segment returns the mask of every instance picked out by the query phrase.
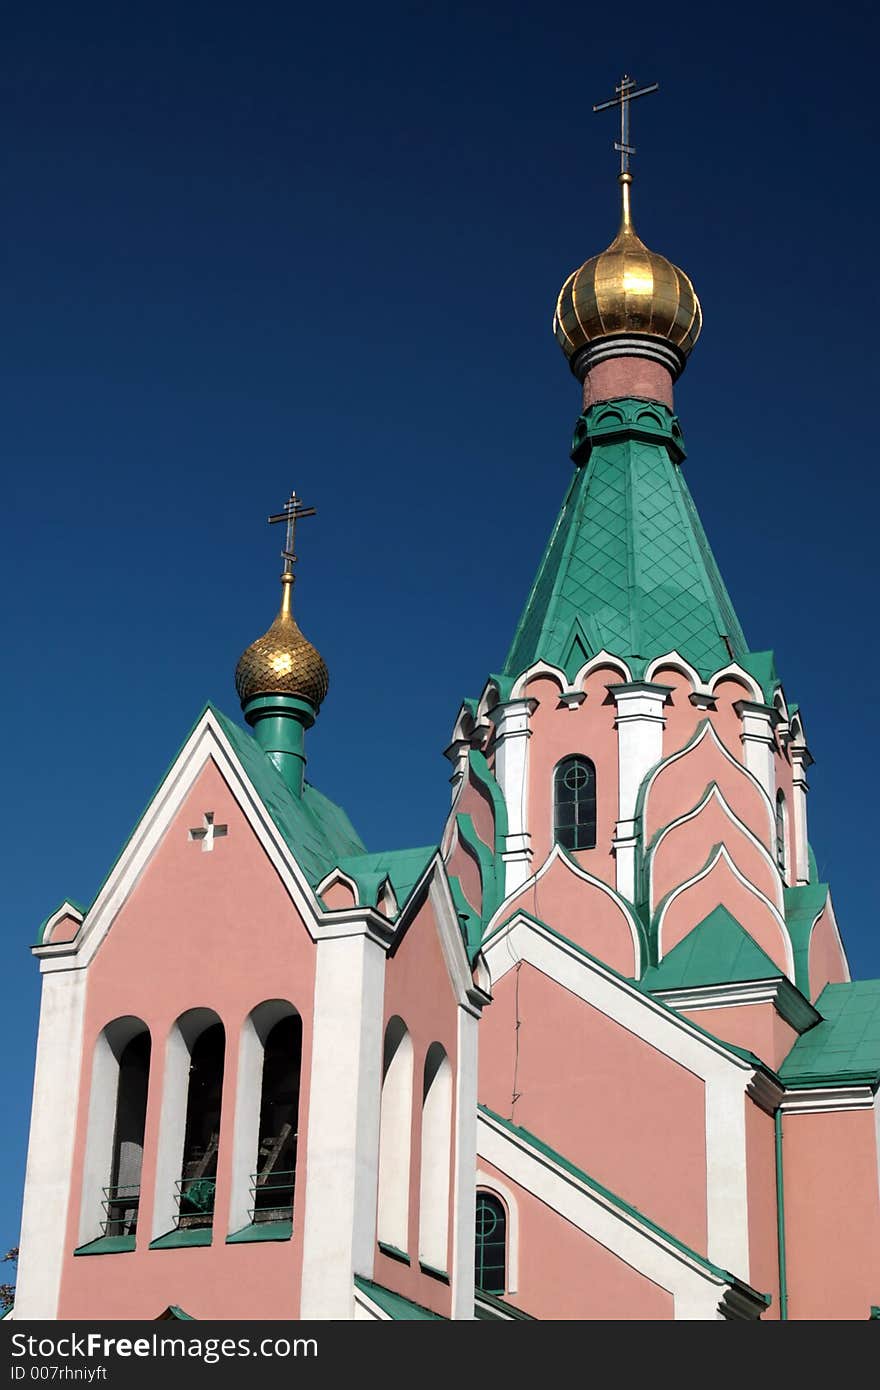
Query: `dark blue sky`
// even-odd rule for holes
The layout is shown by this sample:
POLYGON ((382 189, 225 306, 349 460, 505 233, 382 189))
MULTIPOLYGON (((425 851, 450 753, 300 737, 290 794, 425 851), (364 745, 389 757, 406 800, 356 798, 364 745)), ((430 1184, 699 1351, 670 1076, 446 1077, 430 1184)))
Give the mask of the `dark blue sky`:
POLYGON ((4 18, 0 65, 3 266, 0 359, 6 522, 2 551, 4 680, 4 1138, 0 1249, 17 1240, 38 1000, 38 972, 26 949, 42 917, 66 895, 88 901, 207 697, 236 713, 232 676, 239 651, 271 622, 277 601, 278 539, 264 523, 294 484, 320 514, 302 527, 298 614, 330 667, 332 690, 309 742, 311 780, 346 806, 370 848, 431 842, 449 801, 444 749, 461 697, 475 694, 502 659, 565 487, 579 392, 549 331, 555 296, 568 271, 609 242, 617 222, 613 118, 590 113, 625 69, 662 90, 634 108, 636 226, 647 242, 688 269, 704 302, 705 330, 677 393, 691 487, 752 648, 774 647, 788 696, 801 702, 813 753, 810 832, 822 876, 830 876, 855 975, 879 975, 874 746, 878 570, 875 402, 877 389, 876 108, 870 68, 880 35, 873 5, 492 5, 84 4, 24 5, 4 18))

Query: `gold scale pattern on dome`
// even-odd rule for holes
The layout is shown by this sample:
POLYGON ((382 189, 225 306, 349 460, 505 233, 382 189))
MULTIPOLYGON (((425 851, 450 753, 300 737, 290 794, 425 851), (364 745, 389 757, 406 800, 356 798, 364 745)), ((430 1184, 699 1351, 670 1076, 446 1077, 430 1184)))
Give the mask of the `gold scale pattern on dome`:
POLYGON ((625 75, 615 89, 616 97, 593 106, 595 112, 617 107, 621 123, 620 140, 614 146, 620 152, 621 224, 617 235, 607 250, 589 259, 568 277, 559 294, 553 321, 553 333, 569 360, 593 342, 615 335, 644 335, 666 341, 686 359, 697 340, 702 326, 701 308, 692 282, 684 271, 645 245, 633 229, 631 210, 629 156, 635 152, 629 137, 629 107, 632 100, 658 90, 656 83, 637 91, 634 79, 625 75))
POLYGON ((280 611, 268 631, 247 647, 238 662, 235 674, 235 686, 242 705, 259 696, 285 695, 307 700, 317 711, 329 690, 329 673, 321 655, 302 633, 292 614, 293 566, 296 559, 293 549, 296 520, 315 513, 313 508, 304 508, 294 491, 281 513, 269 518, 270 523, 285 521, 287 525, 287 539, 283 553, 285 568, 281 576, 282 596, 280 611))

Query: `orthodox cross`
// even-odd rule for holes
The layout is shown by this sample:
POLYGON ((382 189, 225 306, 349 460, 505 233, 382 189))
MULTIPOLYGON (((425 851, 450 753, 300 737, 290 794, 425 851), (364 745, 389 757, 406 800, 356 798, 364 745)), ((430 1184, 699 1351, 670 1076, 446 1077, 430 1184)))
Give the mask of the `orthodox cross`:
POLYGON ((281 553, 284 563, 284 574, 292 573, 296 558, 294 548, 296 524, 299 519, 315 515, 317 509, 304 506, 294 489, 279 514, 269 515, 268 524, 286 522, 286 538, 284 547, 281 553))
POLYGON ((620 107, 620 139, 614 143, 614 149, 620 153, 620 174, 629 173, 629 157, 636 152, 635 147, 630 144, 630 118, 629 105, 632 100, 657 91, 660 85, 656 82, 636 90, 636 80, 624 74, 619 84, 615 85, 615 95, 612 99, 593 105, 593 111, 598 112, 614 107, 620 107))
POLYGON ((213 851, 215 839, 227 836, 229 827, 225 824, 219 825, 214 823, 214 812, 204 813, 204 826, 189 830, 189 841, 194 842, 200 842, 203 853, 213 851))

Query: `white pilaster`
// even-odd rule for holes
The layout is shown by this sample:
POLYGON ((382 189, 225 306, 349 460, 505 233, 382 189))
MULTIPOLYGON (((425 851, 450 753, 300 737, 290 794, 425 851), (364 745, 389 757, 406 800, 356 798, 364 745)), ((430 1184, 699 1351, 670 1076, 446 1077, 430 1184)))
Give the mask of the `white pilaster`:
POLYGON ((636 808, 639 789, 646 775, 662 759, 662 740, 665 723, 663 709, 670 687, 644 682, 631 682, 607 687, 615 700, 617 712, 619 788, 618 815, 613 843, 616 861, 616 887, 623 897, 632 902, 636 894, 636 808))
POLYGON ((470 741, 465 738, 454 739, 443 754, 453 763, 453 772, 450 778, 451 790, 451 798, 454 802, 461 784, 464 779, 467 770, 470 741))
POLYGON ((771 707, 747 701, 738 701, 734 707, 742 721, 741 740, 743 744, 745 765, 763 787, 772 803, 775 799, 776 789, 774 754, 776 745, 773 733, 774 711, 771 707))
POLYGON ((372 1276, 375 1245, 382 1059, 382 1022, 385 958, 384 946, 365 933, 323 940, 318 942, 308 1123, 301 1319, 350 1319, 354 1316, 352 1275, 372 1276))
POLYGON ((805 746, 791 745, 789 750, 792 764, 793 790, 793 823, 795 846, 795 878, 798 885, 809 884, 809 863, 807 805, 808 784, 807 779, 807 770, 813 760, 805 746))
POLYGON ((54 1320, 57 1316, 62 1264, 65 1252, 82 1060, 86 976, 83 970, 63 969, 43 974, 42 993, 30 1135, 26 1172, 15 1306, 15 1320, 54 1320))
POLYGON ((505 866, 505 897, 509 895, 530 876, 532 853, 528 823, 528 741, 531 735, 530 718, 537 705, 533 699, 519 699, 495 706, 489 714, 496 727, 495 750, 495 776, 505 798, 508 820, 508 831, 502 856, 505 866))
POLYGON ((477 1129, 477 1057, 478 1017, 472 1012, 459 1006, 457 1036, 458 1070, 455 1101, 452 1258, 451 1281, 452 1300, 451 1315, 453 1319, 474 1320, 474 1272, 475 1184, 477 1129))

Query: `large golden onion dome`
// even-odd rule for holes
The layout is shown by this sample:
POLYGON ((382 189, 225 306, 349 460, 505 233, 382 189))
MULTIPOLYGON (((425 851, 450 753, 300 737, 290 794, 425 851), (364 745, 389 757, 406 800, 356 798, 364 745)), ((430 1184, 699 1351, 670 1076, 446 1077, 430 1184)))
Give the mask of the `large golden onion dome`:
POLYGON ((630 202, 631 173, 619 174, 622 196, 622 212, 620 230, 608 249, 588 260, 567 279, 559 295, 553 322, 554 332, 574 371, 581 377, 594 353, 583 353, 601 340, 634 336, 642 339, 648 353, 668 362, 677 376, 701 331, 702 315, 698 298, 688 275, 664 257, 648 249, 633 229, 630 202))
POLYGON ((292 572, 282 574, 282 601, 279 614, 267 632, 248 647, 239 660, 235 674, 235 684, 242 706, 258 696, 285 695, 305 700, 318 710, 329 689, 329 676, 327 668, 317 649, 305 638, 292 615, 291 598, 294 579, 292 572))

